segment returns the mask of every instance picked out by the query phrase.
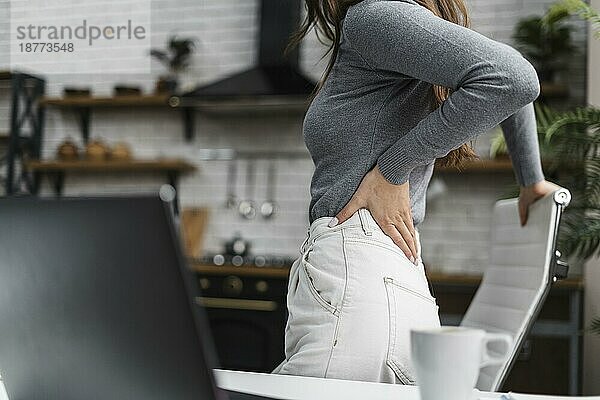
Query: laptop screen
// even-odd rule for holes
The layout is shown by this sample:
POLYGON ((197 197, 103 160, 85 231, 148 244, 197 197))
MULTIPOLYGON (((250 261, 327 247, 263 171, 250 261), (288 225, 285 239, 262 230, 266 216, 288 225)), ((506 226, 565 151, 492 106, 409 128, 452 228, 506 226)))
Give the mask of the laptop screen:
POLYGON ((156 197, 45 200, 29 198, 0 200, 0 371, 10 399, 80 400, 85 399, 212 399, 217 397, 211 370, 215 363, 210 336, 202 310, 191 303, 196 288, 181 253, 169 206, 156 197))

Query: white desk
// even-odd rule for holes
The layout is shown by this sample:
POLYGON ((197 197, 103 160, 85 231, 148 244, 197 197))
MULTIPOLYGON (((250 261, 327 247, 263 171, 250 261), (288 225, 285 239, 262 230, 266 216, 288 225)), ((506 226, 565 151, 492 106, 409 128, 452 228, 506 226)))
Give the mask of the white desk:
MULTIPOLYGON (((350 400, 374 400, 383 399, 388 400, 392 399, 399 400, 420 400, 418 387, 410 386, 329 379, 245 372, 221 370, 215 370, 215 376, 218 386, 223 389, 286 400, 333 400, 337 399, 350 400)), ((473 400, 479 399, 486 400, 500 400, 501 394, 496 393, 485 393, 474 390, 473 400)))
MULTIPOLYGON (((335 400, 339 399, 348 400, 420 400, 418 388, 413 386, 408 386, 317 378, 234 371, 222 370, 215 369, 215 376, 218 386, 223 389, 284 400, 335 400)), ((525 396, 515 395, 514 400, 544 400, 577 399, 600 400, 600 396, 596 397, 575 397, 525 396)), ((472 400, 499 400, 503 397, 501 393, 491 393, 474 390, 472 400)), ((8 400, 2 381, 0 379, 0 400, 8 400)))
MULTIPOLYGON (((418 388, 414 386, 409 386, 329 379, 247 372, 222 370, 215 369, 215 376, 218 386, 223 389, 285 400, 420 400, 418 388)), ((600 400, 600 396, 590 397, 558 397, 550 396, 513 394, 510 398, 516 400, 585 400, 600 400)), ((474 390, 472 400, 499 400, 503 398, 503 393, 491 393, 474 390)))

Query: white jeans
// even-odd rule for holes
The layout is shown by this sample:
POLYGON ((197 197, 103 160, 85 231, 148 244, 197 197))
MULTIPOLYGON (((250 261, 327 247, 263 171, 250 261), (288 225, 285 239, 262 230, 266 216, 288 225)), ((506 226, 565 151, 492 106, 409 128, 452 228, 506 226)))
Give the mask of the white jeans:
POLYGON ((367 209, 361 209, 345 222, 333 228, 327 226, 331 217, 318 218, 311 225, 307 237, 301 248, 301 256, 292 264, 288 286, 287 305, 289 314, 285 332, 285 359, 272 373, 390 383, 415 384, 415 376, 410 360, 410 329, 415 328, 436 327, 440 325, 436 300, 430 293, 421 258, 421 248, 417 233, 418 266, 412 263, 379 227, 367 209))

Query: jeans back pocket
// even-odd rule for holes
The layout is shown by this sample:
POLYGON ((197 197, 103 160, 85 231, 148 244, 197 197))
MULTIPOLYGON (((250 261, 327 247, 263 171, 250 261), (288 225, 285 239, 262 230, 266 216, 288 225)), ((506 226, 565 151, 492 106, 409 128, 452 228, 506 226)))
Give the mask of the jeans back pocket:
POLYGON ((385 277, 384 282, 388 301, 389 319, 389 339, 386 363, 394 372, 399 381, 404 384, 413 385, 417 382, 410 358, 410 329, 436 328, 440 326, 438 313, 439 309, 434 298, 428 293, 423 293, 405 285, 390 277, 385 277))

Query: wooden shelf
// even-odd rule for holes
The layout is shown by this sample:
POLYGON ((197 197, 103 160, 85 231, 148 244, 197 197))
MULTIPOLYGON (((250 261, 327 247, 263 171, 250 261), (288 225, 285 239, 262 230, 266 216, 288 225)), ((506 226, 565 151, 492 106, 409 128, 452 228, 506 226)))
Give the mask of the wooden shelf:
POLYGON ((513 171, 512 165, 510 159, 483 159, 465 163, 461 168, 451 167, 442 167, 436 165, 435 172, 446 173, 486 173, 509 172, 513 171))
POLYGON ((139 172, 157 172, 164 173, 167 179, 167 183, 176 189, 175 206, 175 211, 178 212, 178 199, 177 192, 179 176, 183 173, 194 171, 197 167, 185 161, 177 159, 159 159, 157 160, 105 161, 88 161, 84 160, 70 161, 63 161, 57 160, 53 161, 35 160, 25 162, 25 168, 37 175, 47 175, 53 184, 54 190, 57 196, 61 196, 63 191, 66 173, 103 173, 112 172, 116 173, 139 172))
POLYGON ((169 95, 124 95, 122 96, 94 97, 90 96, 70 96, 58 98, 45 97, 41 99, 41 106, 50 106, 69 109, 75 111, 79 118, 80 127, 83 140, 87 143, 90 136, 90 125, 92 109, 97 108, 114 108, 125 107, 129 108, 134 107, 142 108, 146 107, 163 107, 166 109, 180 109, 182 113, 184 125, 184 136, 188 141, 192 139, 194 131, 193 108, 181 106, 177 97, 169 95))
POLYGON ((85 143, 90 138, 90 121, 93 108, 146 107, 162 107, 181 110, 183 119, 184 135, 185 139, 189 141, 193 138, 194 134, 195 121, 194 112, 198 111, 209 114, 216 114, 229 115, 233 114, 280 113, 304 113, 308 105, 307 97, 271 96, 266 96, 246 99, 242 98, 219 100, 202 99, 173 95, 125 95, 121 96, 98 97, 88 96, 75 96, 55 98, 48 97, 42 98, 40 104, 44 106, 50 106, 75 110, 79 117, 81 132, 85 143))
MULTIPOLYGON (((287 278, 289 274, 289 267, 282 267, 278 268, 270 267, 249 267, 221 266, 207 265, 192 260, 189 267, 195 272, 210 275, 231 275, 274 278, 287 278)), ((436 272, 428 272, 427 275, 432 284, 439 284, 469 286, 478 286, 483 276, 479 275, 451 274, 436 272)), ((584 285, 582 278, 570 278, 557 282, 554 286, 565 288, 582 289, 584 285)))
POLYGON ((198 98, 173 96, 170 100, 170 104, 175 107, 191 107, 205 113, 218 114, 270 113, 277 112, 281 112, 304 113, 309 105, 309 99, 305 96, 260 96, 249 98, 219 99, 202 99, 198 98))
POLYGON ((200 111, 209 112, 241 112, 280 111, 284 110, 293 111, 304 111, 308 105, 307 99, 303 97, 294 98, 271 96, 263 96, 265 98, 220 100, 198 99, 167 95, 124 95, 120 96, 94 97, 90 96, 75 96, 54 98, 46 97, 41 99, 41 104, 49 106, 62 107, 82 108, 105 107, 149 107, 154 106, 185 107, 194 108, 200 111))
POLYGON ((102 107, 136 107, 169 106, 169 95, 124 95, 122 96, 101 97, 83 96, 76 96, 57 98, 52 98, 46 97, 41 99, 41 104, 49 106, 81 108, 102 107))
POLYGON ((564 84, 559 84, 548 82, 540 82, 540 93, 542 97, 549 98, 567 98, 569 95, 569 87, 564 84))
MULTIPOLYGON (((287 278, 289 274, 289 267, 254 267, 242 266, 244 267, 207 265, 192 260, 190 263, 190 269, 197 273, 216 276, 229 275, 270 278, 287 278)), ((443 285, 477 286, 481 283, 482 275, 451 274, 438 272, 428 272, 427 277, 432 284, 443 285)), ((582 278, 578 277, 574 277, 557 282, 553 287, 579 290, 584 288, 584 283, 582 278)))
POLYGON ((40 79, 42 79, 38 77, 26 72, 21 71, 1 70, 0 71, 0 80, 9 80, 16 76, 20 76, 28 78, 40 79))
POLYGON ((225 276, 232 275, 254 277, 277 278, 285 279, 288 277, 290 268, 289 267, 252 267, 244 266, 240 267, 232 266, 224 266, 206 265, 192 260, 189 264, 190 269, 194 272, 209 275, 225 276))
MULTIPOLYGON (((513 168, 510 159, 506 158, 501 158, 499 159, 487 159, 469 162, 464 164, 461 168, 449 167, 441 167, 436 165, 435 172, 449 174, 472 173, 470 174, 479 173, 513 173, 513 168)), ((574 170, 581 167, 581 165, 571 164, 572 165, 560 167, 567 171, 574 170)), ((542 163, 544 170, 551 168, 552 164, 552 160, 543 160, 542 163)))
POLYGON ((195 166, 185 161, 176 159, 162 159, 160 160, 142 160, 120 161, 88 161, 84 160, 72 161, 44 161, 40 160, 30 161, 25 164, 28 169, 39 172, 55 172, 59 171, 70 172, 142 172, 146 171, 151 172, 173 171, 180 172, 189 172, 195 170, 195 166))

